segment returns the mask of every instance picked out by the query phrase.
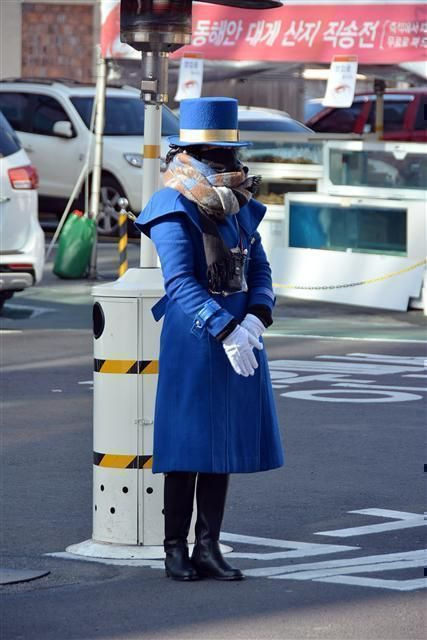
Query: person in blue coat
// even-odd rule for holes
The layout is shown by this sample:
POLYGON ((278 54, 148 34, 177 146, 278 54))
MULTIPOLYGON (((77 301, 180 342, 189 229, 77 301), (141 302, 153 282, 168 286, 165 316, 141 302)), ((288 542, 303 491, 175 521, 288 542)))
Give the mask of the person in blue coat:
POLYGON ((165 473, 164 496, 166 575, 178 580, 193 580, 204 576, 227 581, 243 579, 242 573, 228 564, 221 554, 219 540, 230 473, 249 473, 273 469, 283 465, 283 455, 267 360, 262 339, 263 331, 271 325, 274 302, 270 267, 257 228, 265 213, 265 207, 253 198, 260 178, 250 176, 238 158, 237 148, 249 145, 238 140, 237 100, 229 98, 199 98, 182 100, 180 111, 180 135, 171 137, 163 188, 154 194, 136 221, 136 226, 154 242, 161 262, 166 294, 152 310, 157 320, 164 316, 160 343, 159 374, 154 423, 153 471, 165 473), (187 542, 195 493, 197 502, 196 543, 190 560, 187 542))

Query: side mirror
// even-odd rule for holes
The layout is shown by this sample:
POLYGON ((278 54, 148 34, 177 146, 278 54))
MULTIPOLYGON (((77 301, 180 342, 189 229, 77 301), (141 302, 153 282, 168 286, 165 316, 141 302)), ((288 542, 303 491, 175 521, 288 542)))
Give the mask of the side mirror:
POLYGON ((72 138, 74 135, 74 131, 72 125, 70 121, 57 121, 53 126, 53 134, 56 136, 66 138, 72 138))

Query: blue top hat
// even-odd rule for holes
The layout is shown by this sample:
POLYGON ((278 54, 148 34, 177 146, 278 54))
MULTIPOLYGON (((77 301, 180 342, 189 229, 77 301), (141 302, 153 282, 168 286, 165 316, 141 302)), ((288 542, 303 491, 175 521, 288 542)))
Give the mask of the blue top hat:
POLYGON ((225 97, 205 97, 194 99, 185 99, 181 101, 180 110, 180 136, 169 136, 169 143, 183 147, 193 145, 206 145, 230 147, 238 147, 251 146, 251 142, 240 142, 238 126, 238 103, 236 99, 225 97))

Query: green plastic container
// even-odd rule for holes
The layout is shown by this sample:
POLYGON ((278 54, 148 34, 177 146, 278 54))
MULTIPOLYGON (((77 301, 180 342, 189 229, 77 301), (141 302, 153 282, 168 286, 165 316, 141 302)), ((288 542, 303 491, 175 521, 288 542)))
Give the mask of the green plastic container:
POLYGON ((95 237, 95 224, 93 220, 86 217, 79 211, 75 211, 70 214, 61 232, 53 269, 54 274, 61 278, 68 279, 75 279, 85 277, 89 266, 92 249, 95 237))

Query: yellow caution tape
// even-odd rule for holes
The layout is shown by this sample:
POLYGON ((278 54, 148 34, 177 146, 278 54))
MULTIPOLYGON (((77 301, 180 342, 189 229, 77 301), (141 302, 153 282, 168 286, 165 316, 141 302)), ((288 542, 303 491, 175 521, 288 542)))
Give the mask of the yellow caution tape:
POLYGON ((94 362, 94 371, 98 373, 109 374, 159 374, 159 365, 158 360, 143 360, 139 361, 131 360, 96 359, 95 359, 94 362))
POLYGON ((112 468, 127 468, 134 460, 136 456, 128 455, 121 455, 105 454, 99 462, 99 466, 103 467, 112 468))
POLYGON ((153 458, 152 455, 142 455, 138 456, 136 455, 110 454, 95 452, 93 452, 93 461, 94 465, 106 468, 127 469, 152 469, 153 458))
POLYGON ((406 268, 375 278, 363 280, 358 282, 333 285, 314 286, 294 285, 287 284, 273 283, 274 288, 275 287, 287 289, 312 290, 324 290, 344 288, 370 284, 388 279, 410 271, 419 267, 427 263, 427 258, 426 258, 406 268))

